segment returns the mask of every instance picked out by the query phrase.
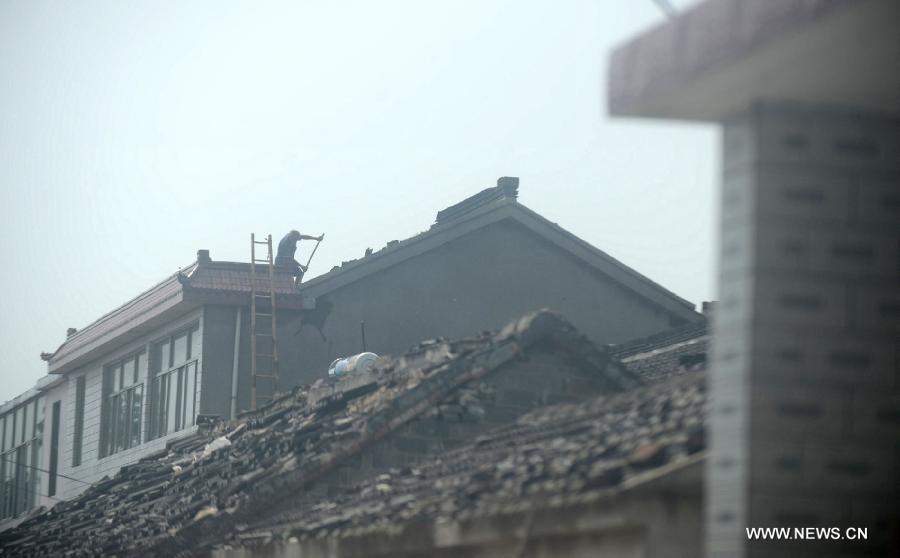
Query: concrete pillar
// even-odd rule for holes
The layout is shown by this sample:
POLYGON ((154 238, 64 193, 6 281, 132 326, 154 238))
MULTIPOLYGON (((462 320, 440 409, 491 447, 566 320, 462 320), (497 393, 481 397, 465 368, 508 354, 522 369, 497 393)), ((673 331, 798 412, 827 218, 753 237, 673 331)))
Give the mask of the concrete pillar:
POLYGON ((900 444, 900 224, 900 119, 873 114, 799 106, 759 105, 725 123, 723 134, 723 169, 721 229, 720 302, 716 317, 712 367, 711 450, 707 473, 707 554, 711 556, 807 556, 882 555, 897 533, 900 444), (867 527, 868 541, 748 542, 746 527, 820 527, 867 527))

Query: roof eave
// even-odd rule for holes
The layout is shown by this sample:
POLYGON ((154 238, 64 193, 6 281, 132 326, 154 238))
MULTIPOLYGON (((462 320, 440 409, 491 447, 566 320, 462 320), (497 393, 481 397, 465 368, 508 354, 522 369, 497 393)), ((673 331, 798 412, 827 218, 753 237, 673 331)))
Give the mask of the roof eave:
POLYGON ((138 320, 130 319, 96 339, 75 348, 60 355, 58 351, 48 362, 48 374, 65 374, 105 353, 106 353, 147 333, 167 322, 191 311, 196 309, 199 305, 191 301, 185 302, 183 290, 179 289, 160 303, 144 311, 138 320))

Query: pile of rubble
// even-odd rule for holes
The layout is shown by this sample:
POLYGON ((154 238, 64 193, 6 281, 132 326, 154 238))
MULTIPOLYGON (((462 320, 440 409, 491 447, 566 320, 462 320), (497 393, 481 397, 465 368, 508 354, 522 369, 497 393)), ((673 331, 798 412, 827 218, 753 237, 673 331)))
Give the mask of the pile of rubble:
POLYGON ((469 445, 417 465, 380 476, 351 489, 338 498, 324 500, 247 525, 226 540, 229 546, 333 537, 345 538, 376 534, 398 535, 409 529, 423 529, 424 524, 447 523, 526 510, 533 507, 560 506, 591 501, 628 486, 630 480, 646 472, 689 460, 705 448, 704 428, 707 400, 704 373, 694 371, 677 378, 608 397, 602 396, 585 403, 562 405, 541 409, 519 419, 515 424, 488 433, 469 445))
MULTIPOLYGON (((385 362, 368 374, 319 382, 310 387, 301 387, 258 410, 228 424, 219 423, 169 444, 165 451, 122 469, 114 478, 98 482, 80 496, 24 521, 16 528, 0 534, 0 545, 8 556, 174 555, 219 545, 226 541, 241 543, 262 539, 253 527, 264 518, 290 517, 307 507, 313 515, 322 507, 302 497, 321 479, 366 448, 413 419, 453 407, 466 414, 477 415, 483 411, 478 381, 499 368, 524 356, 529 346, 550 341, 604 372, 602 380, 611 393, 636 388, 641 383, 621 366, 606 366, 608 359, 561 318, 543 311, 523 318, 501 332, 455 342, 437 341, 425 343, 404 356, 385 362)), ((396 490, 384 477, 373 485, 360 488, 363 498, 396 490)), ((332 522, 327 513, 318 520, 304 519, 300 531, 312 531, 309 521, 332 522)), ((493 442, 481 445, 479 451, 489 451, 493 442)), ((410 482, 429 482, 412 474, 410 482)))

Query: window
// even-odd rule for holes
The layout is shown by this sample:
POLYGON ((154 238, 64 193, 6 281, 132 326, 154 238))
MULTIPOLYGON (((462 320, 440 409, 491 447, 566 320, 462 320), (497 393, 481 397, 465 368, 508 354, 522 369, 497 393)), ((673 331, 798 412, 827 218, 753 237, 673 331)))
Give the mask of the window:
POLYGON ((103 396, 101 412, 100 456, 104 457, 141 444, 141 434, 144 382, 147 371, 147 357, 145 352, 141 351, 105 367, 103 379, 103 396))
POLYGON ((48 496, 53 497, 56 493, 56 489, 58 466, 58 447, 59 439, 60 413, 61 401, 55 401, 52 408, 51 427, 51 437, 48 488, 48 496))
POLYGON ((86 381, 85 376, 79 376, 76 380, 75 408, 72 459, 72 467, 81 466, 82 456, 82 447, 84 424, 85 402, 85 395, 86 381))
POLYGON ((198 361, 201 348, 200 343, 199 326, 195 324, 152 345, 151 367, 153 374, 151 389, 151 407, 150 438, 157 438, 191 426, 195 423, 197 387, 198 361))
POLYGON ((26 402, 0 417, 0 437, 2 437, 2 453, 0 453, 0 518, 14 517, 36 505, 40 487, 40 466, 42 458, 43 414, 44 397, 39 397, 26 402))

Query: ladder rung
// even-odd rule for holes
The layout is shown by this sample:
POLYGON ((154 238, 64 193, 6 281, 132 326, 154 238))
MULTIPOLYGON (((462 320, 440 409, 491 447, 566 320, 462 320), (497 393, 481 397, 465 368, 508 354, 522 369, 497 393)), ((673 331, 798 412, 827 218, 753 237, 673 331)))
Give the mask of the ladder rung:
POLYGON ((259 357, 270 358, 274 358, 275 354, 257 353, 256 356, 259 357))
POLYGON ((262 332, 255 332, 254 335, 259 336, 266 336, 271 337, 273 336, 272 333, 262 332))
POLYGON ((277 378, 277 376, 268 374, 256 374, 256 378, 275 379, 277 378))
POLYGON ((263 298, 270 298, 273 296, 270 294, 262 294, 254 293, 255 298, 256 297, 263 298))
POLYGON ((268 244, 269 241, 268 240, 258 241, 254 240, 252 241, 256 244, 268 244))
POLYGON ((272 314, 271 313, 267 313, 257 312, 256 315, 259 316, 267 316, 271 317, 272 314))
POLYGON ((254 259, 253 262, 255 264, 269 264, 270 262, 270 260, 266 259, 254 259))

